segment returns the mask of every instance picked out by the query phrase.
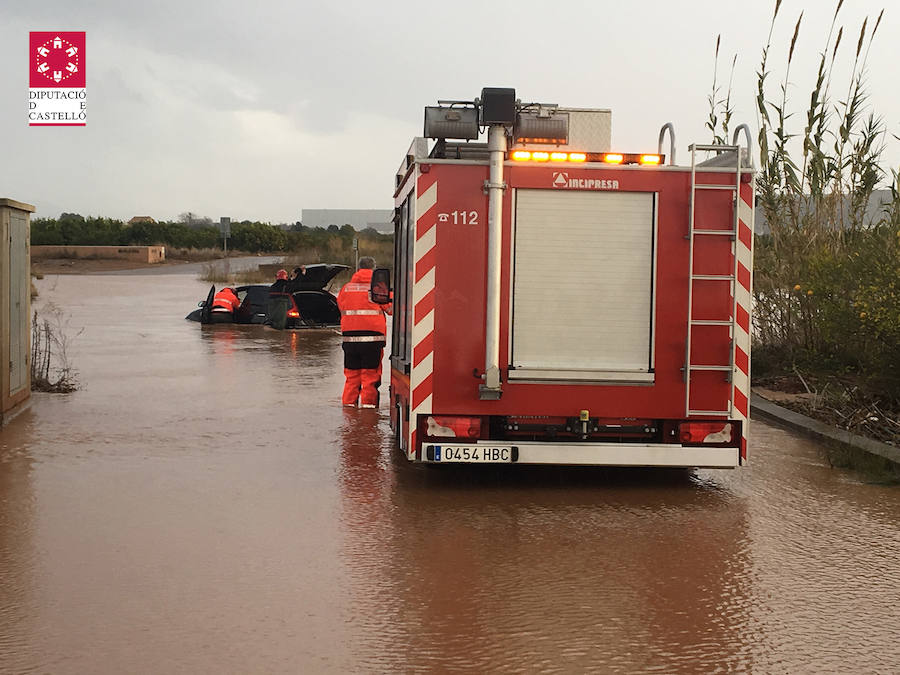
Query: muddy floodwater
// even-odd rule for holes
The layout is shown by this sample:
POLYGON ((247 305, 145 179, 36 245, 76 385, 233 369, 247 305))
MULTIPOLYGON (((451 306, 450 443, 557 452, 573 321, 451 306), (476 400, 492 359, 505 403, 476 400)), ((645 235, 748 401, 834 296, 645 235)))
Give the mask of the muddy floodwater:
POLYGON ((0 432, 0 672, 7 673, 631 672, 896 673, 900 666, 900 491, 863 482, 852 474, 829 468, 815 444, 757 421, 751 428, 751 466, 733 471, 668 472, 474 467, 447 471, 414 467, 393 452, 387 411, 342 409, 340 336, 331 331, 281 332, 257 326, 203 326, 183 320, 209 287, 191 272, 167 272, 48 277, 38 281, 38 309, 53 301, 67 313, 70 363, 80 371, 81 390, 69 395, 34 395, 32 407, 0 432))

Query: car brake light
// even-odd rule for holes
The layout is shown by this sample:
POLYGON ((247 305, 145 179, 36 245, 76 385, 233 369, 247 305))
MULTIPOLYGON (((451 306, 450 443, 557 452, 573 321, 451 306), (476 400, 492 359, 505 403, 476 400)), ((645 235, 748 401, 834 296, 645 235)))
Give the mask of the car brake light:
POLYGON ((734 423, 717 421, 698 421, 694 422, 683 422, 679 424, 679 441, 684 444, 726 444, 731 443, 734 437, 734 423))
POLYGON ((291 318, 299 318, 300 315, 298 310, 294 309, 291 309, 287 311, 287 316, 291 318))
POLYGON ((465 438, 480 438, 482 430, 482 418, 478 417, 444 416, 427 416, 426 421, 426 435, 430 437, 465 438))

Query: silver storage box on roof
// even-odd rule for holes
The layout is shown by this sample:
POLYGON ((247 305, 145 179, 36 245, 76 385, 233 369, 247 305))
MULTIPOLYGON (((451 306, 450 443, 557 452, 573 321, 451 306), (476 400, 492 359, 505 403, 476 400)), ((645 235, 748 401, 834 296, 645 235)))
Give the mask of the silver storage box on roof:
POLYGON ((568 118, 568 140, 562 143, 521 141, 517 138, 513 139, 512 149, 549 150, 553 149, 592 152, 607 152, 611 150, 611 109, 593 109, 565 108, 559 107, 547 118, 542 119, 531 114, 522 126, 522 135, 517 132, 517 136, 526 136, 530 129, 542 127, 556 130, 559 125, 553 122, 554 118, 564 116, 568 118))

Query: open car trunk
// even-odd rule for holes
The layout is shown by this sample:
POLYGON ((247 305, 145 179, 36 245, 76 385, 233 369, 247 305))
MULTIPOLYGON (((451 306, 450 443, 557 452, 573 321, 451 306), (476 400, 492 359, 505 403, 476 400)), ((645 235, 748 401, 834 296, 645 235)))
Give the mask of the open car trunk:
POLYGON ((305 273, 288 282, 287 290, 292 293, 298 291, 321 290, 336 276, 343 271, 349 269, 347 265, 327 264, 314 264, 305 266, 305 273))
POLYGON ((335 297, 325 291, 296 291, 292 295, 301 318, 301 322, 307 325, 340 325, 341 314, 335 297))

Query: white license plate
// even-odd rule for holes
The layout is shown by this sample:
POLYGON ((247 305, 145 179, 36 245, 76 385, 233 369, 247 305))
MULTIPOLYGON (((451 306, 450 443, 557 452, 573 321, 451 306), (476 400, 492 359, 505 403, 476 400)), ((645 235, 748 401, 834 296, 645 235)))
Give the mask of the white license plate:
POLYGON ((434 445, 434 462, 443 462, 484 463, 510 463, 514 462, 512 446, 442 446, 434 445))

